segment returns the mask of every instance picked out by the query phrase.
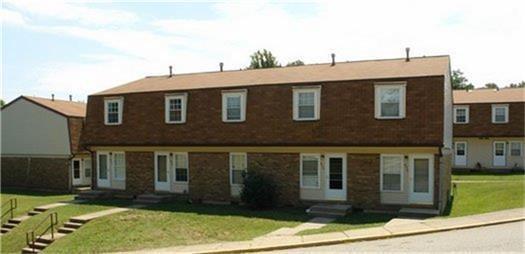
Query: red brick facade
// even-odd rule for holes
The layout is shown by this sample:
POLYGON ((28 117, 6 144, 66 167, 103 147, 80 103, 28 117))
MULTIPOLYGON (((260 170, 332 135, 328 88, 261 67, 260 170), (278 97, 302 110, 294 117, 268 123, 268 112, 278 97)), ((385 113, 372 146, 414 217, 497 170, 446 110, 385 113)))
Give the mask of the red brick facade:
POLYGON ((1 177, 2 187, 19 187, 35 189, 40 189, 64 191, 70 191, 70 160, 66 158, 42 158, 20 157, 1 157, 1 177))
POLYGON ((496 124, 492 123, 492 103, 460 104, 456 105, 469 105, 469 124, 454 124, 454 137, 525 137, 525 103, 521 102, 516 102, 514 103, 493 103, 496 104, 509 104, 509 122, 504 124, 496 124))
POLYGON ((439 146, 443 145, 444 76, 398 79, 395 81, 406 81, 406 118, 397 120, 377 120, 374 116, 374 83, 381 80, 347 81, 313 84, 322 85, 320 121, 298 122, 292 119, 292 85, 247 86, 247 106, 246 121, 241 123, 223 123, 221 116, 221 91, 226 89, 205 89, 188 91, 187 119, 185 124, 165 124, 164 97, 169 92, 153 92, 120 95, 124 98, 122 125, 108 126, 104 124, 104 96, 90 96, 88 102, 86 129, 83 136, 83 143, 89 145, 205 145, 325 145, 420 146, 439 146))

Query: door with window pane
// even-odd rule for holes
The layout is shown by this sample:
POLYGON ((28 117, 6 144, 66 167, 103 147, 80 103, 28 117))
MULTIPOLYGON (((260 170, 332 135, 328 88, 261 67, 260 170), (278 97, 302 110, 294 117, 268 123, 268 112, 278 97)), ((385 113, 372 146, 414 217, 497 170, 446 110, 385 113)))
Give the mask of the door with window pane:
POLYGON ((110 183, 109 164, 110 166, 109 159, 109 153, 104 153, 100 152, 98 153, 97 164, 97 186, 102 187, 110 187, 110 183))
POLYGON ((346 156, 342 154, 334 154, 330 155, 326 155, 325 163, 326 177, 325 192, 325 196, 327 200, 346 200, 346 156))
POLYGON ((169 191, 170 189, 169 165, 170 165, 169 161, 170 159, 169 153, 156 153, 155 156, 155 190, 158 191, 169 191))
POLYGON ((467 164, 467 142, 456 142, 455 145, 454 164, 457 166, 466 166, 467 164))
POLYGON ((433 178, 434 171, 433 166, 434 168, 433 155, 415 155, 411 156, 409 164, 410 168, 410 173, 409 177, 410 183, 410 203, 417 204, 433 204, 433 188, 434 176, 433 178))
POLYGON ((496 166, 506 166, 506 143, 502 141, 495 141, 493 147, 493 165, 496 166))
POLYGON ((82 173, 81 160, 79 159, 73 159, 72 162, 72 184, 75 185, 81 185, 82 183, 82 173))

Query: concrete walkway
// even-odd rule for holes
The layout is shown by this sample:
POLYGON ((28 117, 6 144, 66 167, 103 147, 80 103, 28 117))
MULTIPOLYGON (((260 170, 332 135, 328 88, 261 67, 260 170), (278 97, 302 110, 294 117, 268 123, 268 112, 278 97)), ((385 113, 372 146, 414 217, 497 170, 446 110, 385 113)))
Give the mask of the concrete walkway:
POLYGON ((237 253, 274 250, 304 247, 327 245, 350 242, 381 239, 402 236, 421 234, 459 229, 470 228, 525 220, 525 208, 518 208, 507 210, 469 216, 450 218, 436 218, 424 220, 404 220, 378 227, 350 230, 342 232, 325 233, 321 234, 298 236, 292 235, 273 238, 259 239, 255 239, 250 241, 228 242, 186 246, 180 246, 165 248, 140 250, 132 253, 170 252, 185 253, 237 253))
POLYGON ((267 240, 273 238, 280 238, 284 236, 292 236, 302 231, 312 229, 318 229, 323 227, 329 223, 335 220, 335 218, 316 217, 306 222, 301 224, 293 228, 285 227, 279 229, 262 236, 256 238, 253 240, 267 240))

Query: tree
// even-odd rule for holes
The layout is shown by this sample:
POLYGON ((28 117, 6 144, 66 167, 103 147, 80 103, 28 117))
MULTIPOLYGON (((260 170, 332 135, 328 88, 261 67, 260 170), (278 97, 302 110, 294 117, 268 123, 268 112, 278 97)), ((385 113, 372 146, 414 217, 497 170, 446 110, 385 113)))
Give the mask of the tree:
POLYGON ((513 83, 512 83, 507 87, 514 88, 524 88, 525 86, 525 81, 521 81, 521 82, 517 84, 513 83))
POLYGON ((1 98, 0 100, 0 107, 2 107, 6 104, 5 103, 1 98))
POLYGON ((248 69, 256 69, 267 68, 280 67, 280 66, 276 59, 271 52, 266 50, 266 49, 256 51, 255 53, 250 56, 251 60, 250 67, 249 65, 248 69))
POLYGON ((499 88, 497 84, 493 83, 487 83, 486 85, 485 83, 485 88, 493 89, 497 89, 499 88))
POLYGON ((468 79, 466 78, 461 70, 457 69, 458 70, 453 70, 452 75, 452 86, 454 90, 467 90, 474 89, 474 86, 470 83, 468 83, 468 79))
POLYGON ((299 60, 294 60, 296 61, 290 62, 286 65, 287 67, 292 66, 301 66, 305 65, 303 61, 299 60))

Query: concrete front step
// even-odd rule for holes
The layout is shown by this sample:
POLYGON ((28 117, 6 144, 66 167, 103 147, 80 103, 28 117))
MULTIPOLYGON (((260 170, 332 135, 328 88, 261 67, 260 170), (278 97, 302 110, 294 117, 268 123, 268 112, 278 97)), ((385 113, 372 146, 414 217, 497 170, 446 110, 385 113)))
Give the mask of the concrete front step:
POLYGON ((8 222, 14 224, 19 224, 21 223, 23 219, 17 218, 12 218, 14 219, 9 219, 8 222))
POLYGON ((166 202, 170 201, 174 199, 174 196, 169 194, 141 194, 143 195, 139 195, 134 201, 134 203, 145 204, 154 204, 166 202))
POLYGON ((29 210, 28 215, 33 216, 37 215, 42 213, 43 212, 35 211, 30 211, 29 210))
POLYGON ((17 226, 19 224, 9 223, 5 223, 1 226, 4 228, 8 228, 11 229, 17 226))
POLYGON ((32 247, 26 247, 22 249, 21 253, 23 254, 27 254, 40 253, 41 251, 41 250, 30 248, 32 247))
POLYGON ((72 222, 70 221, 65 223, 64 222, 64 227, 76 229, 80 228, 83 224, 83 223, 72 222))
POLYGON ((341 217, 345 216, 349 213, 351 212, 352 207, 351 205, 335 204, 317 204, 307 209, 307 213, 311 215, 325 217, 341 217))
POLYGON ((35 241, 34 243, 30 243, 29 246, 29 247, 41 250, 45 249, 49 244, 44 243, 35 241))
POLYGON ((2 227, 1 229, 0 227, 0 232, 3 234, 7 233, 11 231, 11 228, 6 228, 2 227))
POLYGON ((62 227, 58 229, 58 231, 59 233, 68 234, 72 233, 77 230, 74 228, 62 227))
POLYGON ((433 217, 439 215, 439 210, 435 209, 423 208, 401 208, 398 213, 400 218, 401 217, 406 217, 411 218, 409 217, 424 218, 433 217))
POLYGON ((87 191, 79 193, 76 197, 75 195, 75 200, 91 200, 102 199, 106 199, 111 197, 111 193, 107 191, 93 190, 89 190, 91 191, 87 191))

